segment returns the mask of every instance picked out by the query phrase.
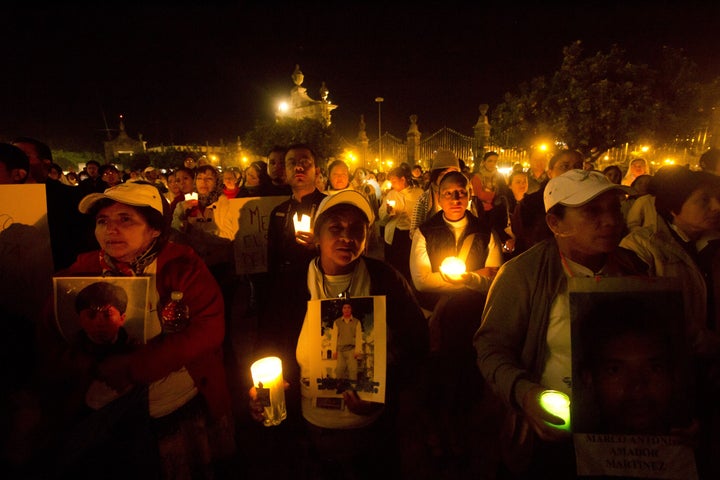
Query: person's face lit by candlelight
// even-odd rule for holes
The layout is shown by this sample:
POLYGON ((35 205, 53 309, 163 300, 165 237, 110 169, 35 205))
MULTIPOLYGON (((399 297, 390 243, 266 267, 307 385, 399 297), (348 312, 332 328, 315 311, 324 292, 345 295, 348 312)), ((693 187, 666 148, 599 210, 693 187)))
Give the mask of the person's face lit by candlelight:
POLYGON ((446 219, 450 221, 457 221, 463 218, 467 210, 469 199, 467 188, 467 178, 461 172, 450 172, 442 178, 439 187, 439 204, 446 219))
POLYGON ((322 218, 319 218, 315 226, 315 232, 320 253, 320 261, 323 271, 330 276, 352 272, 353 264, 365 251, 368 226, 368 220, 357 207, 343 205, 336 207, 324 214, 322 218))

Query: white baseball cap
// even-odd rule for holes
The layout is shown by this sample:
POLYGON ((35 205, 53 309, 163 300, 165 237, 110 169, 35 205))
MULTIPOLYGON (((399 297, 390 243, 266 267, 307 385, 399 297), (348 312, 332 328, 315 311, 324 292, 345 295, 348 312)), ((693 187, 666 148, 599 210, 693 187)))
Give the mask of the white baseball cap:
POLYGON ((370 224, 372 224, 375 218, 374 213, 367 199, 360 193, 354 190, 343 190, 331 195, 326 196, 321 202, 315 215, 315 221, 322 214, 330 208, 337 205, 344 204, 352 205, 360 209, 367 217, 370 224))
POLYGON ((80 202, 78 208, 81 213, 87 213, 96 202, 105 198, 108 198, 120 203, 135 206, 149 206, 163 214, 163 199, 157 187, 153 185, 134 182, 125 182, 109 188, 102 193, 92 193, 84 197, 80 202))
POLYGON ((631 193, 632 189, 626 186, 620 185, 613 183, 603 174, 597 171, 577 169, 573 169, 551 179, 545 188, 544 193, 544 203, 546 212, 551 209, 554 205, 559 204, 572 207, 582 206, 595 198, 601 194, 611 190, 617 190, 626 193, 631 193))

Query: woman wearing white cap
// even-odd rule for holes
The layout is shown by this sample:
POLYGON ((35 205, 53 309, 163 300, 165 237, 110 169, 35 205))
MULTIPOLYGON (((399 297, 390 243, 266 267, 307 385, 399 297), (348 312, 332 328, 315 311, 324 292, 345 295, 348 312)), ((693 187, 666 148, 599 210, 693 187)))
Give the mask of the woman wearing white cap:
MULTIPOLYGON (((56 406, 69 405, 73 410, 55 413, 68 415, 72 428, 82 425, 92 425, 94 417, 110 437, 113 424, 119 428, 144 416, 138 411, 129 421, 121 415, 110 425, 107 415, 120 405, 128 392, 140 400, 149 427, 150 437, 155 436, 160 446, 159 458, 130 458, 121 465, 125 473, 147 477, 162 462, 167 469, 174 458, 183 460, 183 468, 207 470, 214 459, 232 453, 234 446, 230 398, 222 357, 222 344, 224 336, 224 303, 219 287, 203 262, 190 247, 168 242, 167 203, 156 187, 144 181, 124 183, 100 193, 89 194, 79 203, 79 211, 95 218, 95 235, 101 249, 79 255, 75 263, 57 275, 66 276, 149 276, 150 282, 145 330, 146 344, 128 354, 109 356, 98 362, 75 351, 69 351, 50 317, 42 335, 49 387, 56 406), (174 291, 180 291, 190 310, 190 323, 183 331, 167 335, 162 333, 158 312, 174 291), (94 380, 101 381, 117 393, 116 400, 106 405, 99 404, 85 388, 94 380), (178 448, 186 439, 197 441, 197 432, 206 432, 211 450, 178 448), (73 393, 85 399, 85 405, 72 405, 73 393)), ((83 451, 73 442, 63 443, 61 462, 77 461, 67 468, 83 467, 93 450, 83 451)), ((77 435, 73 437, 94 441, 93 435, 77 435)), ((118 451, 110 451, 112 458, 117 458, 118 451)), ((125 439, 130 444, 138 439, 125 439)))
MULTIPOLYGON (((364 255, 370 226, 374 219, 374 212, 364 196, 355 190, 343 190, 324 199, 319 205, 313 229, 318 255, 293 281, 296 287, 282 292, 282 301, 274 302, 261 323, 262 330, 259 335, 258 355, 271 354, 279 356, 283 361, 283 376, 291 385, 286 395, 288 406, 287 422, 297 422, 300 412, 305 422, 298 426, 309 436, 311 452, 321 469, 310 474, 309 478, 400 478, 397 436, 402 428, 396 425, 401 392, 408 393, 419 379, 428 351, 428 332, 426 320, 407 282, 399 273, 384 262, 364 255), (314 347, 314 336, 307 313, 309 300, 364 297, 385 296, 386 307, 387 351, 386 397, 384 404, 362 400, 354 390, 344 390, 342 402, 335 408, 325 407, 314 397, 310 388, 312 356, 320 354, 314 347)), ((258 421, 263 420, 263 407, 251 401, 252 416, 258 421)), ((287 473, 297 474, 296 465, 286 464, 287 473)), ((290 438, 288 449, 297 450, 297 442, 290 438)))
POLYGON ((500 435, 505 469, 534 479, 549 474, 557 478, 576 478, 570 432, 550 426, 563 421, 542 409, 539 402, 539 394, 546 389, 559 390, 571 396, 570 312, 568 288, 568 277, 619 276, 645 274, 647 268, 632 252, 618 247, 624 227, 619 194, 627 191, 627 187, 611 183, 602 173, 575 169, 551 179, 544 190, 546 221, 553 235, 502 265, 488 293, 480 327, 474 337, 478 365, 486 381, 507 407, 509 413, 500 435))

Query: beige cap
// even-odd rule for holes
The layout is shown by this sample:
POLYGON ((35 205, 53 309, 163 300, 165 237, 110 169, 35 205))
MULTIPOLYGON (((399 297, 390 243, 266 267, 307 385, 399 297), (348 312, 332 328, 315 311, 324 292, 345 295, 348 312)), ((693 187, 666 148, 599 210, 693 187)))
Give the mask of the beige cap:
POLYGON ((369 223, 373 223, 375 216, 373 210, 365 197, 360 193, 354 190, 343 190, 331 195, 325 197, 319 205, 313 223, 319 216, 330 208, 337 205, 344 204, 352 205, 358 208, 367 216, 369 223))
POLYGON ((431 170, 445 169, 454 167, 459 170, 460 166, 458 159, 452 151, 444 149, 440 149, 442 150, 437 150, 433 156, 433 162, 432 160, 431 170))
POLYGON ((105 198, 111 199, 117 202, 134 206, 149 206, 163 214, 163 199, 158 189, 153 185, 143 184, 136 182, 125 182, 109 188, 102 193, 93 193, 86 196, 80 201, 78 208, 81 213, 87 213, 96 202, 105 198))

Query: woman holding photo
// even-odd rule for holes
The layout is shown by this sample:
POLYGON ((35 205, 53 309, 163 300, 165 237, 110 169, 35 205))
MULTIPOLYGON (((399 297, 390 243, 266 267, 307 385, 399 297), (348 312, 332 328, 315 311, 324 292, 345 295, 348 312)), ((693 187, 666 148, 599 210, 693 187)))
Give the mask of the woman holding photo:
POLYGON ((201 478, 211 477, 213 462, 233 454, 234 445, 230 398, 222 356, 224 332, 224 303, 219 287, 204 263, 190 247, 168 242, 167 203, 155 185, 140 181, 126 183, 83 197, 78 210, 95 218, 95 236, 101 249, 80 255, 60 276, 149 276, 151 288, 148 295, 145 331, 146 343, 128 353, 110 355, 97 362, 66 344, 50 318, 42 332, 43 378, 47 379, 49 417, 69 420, 61 428, 60 443, 54 447, 58 462, 54 467, 70 475, 83 476, 94 473, 104 475, 109 466, 127 475, 146 476, 156 471, 166 477, 175 477, 185 472, 201 478), (180 291, 190 310, 190 322, 184 331, 163 335, 158 313, 174 291, 180 291), (104 399, 94 398, 89 386, 98 380, 116 395, 104 399), (144 451, 126 447, 140 444, 147 446, 144 451))
MULTIPOLYGON (((261 323, 260 344, 256 350, 257 356, 276 355, 283 360, 285 380, 290 384, 287 394, 288 418, 280 428, 298 428, 301 437, 309 440, 311 462, 305 465, 308 478, 370 478, 384 476, 401 478, 398 431, 409 434, 408 425, 398 427, 399 413, 410 422, 418 420, 411 411, 412 404, 400 405, 401 399, 413 398, 412 394, 420 378, 429 347, 427 323, 409 285, 399 272, 382 261, 365 256, 369 228, 375 216, 371 206, 361 192, 345 190, 325 198, 319 205, 313 229, 318 255, 294 281, 295 287, 282 292, 282 301, 272 302, 276 308, 270 310, 261 323), (363 401, 351 389, 343 392, 343 403, 338 409, 322 408, 312 398, 309 386, 311 355, 320 354, 312 348, 312 334, 307 313, 309 300, 336 299, 369 296, 386 296, 387 363, 386 396, 384 404, 363 401), (302 425, 292 425, 302 414, 302 425)), ((263 421, 263 409, 258 402, 251 401, 251 412, 255 420, 263 421)), ((296 443, 291 443, 287 451, 297 451, 296 443)), ((294 472, 295 465, 284 465, 294 472)))

